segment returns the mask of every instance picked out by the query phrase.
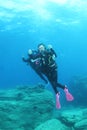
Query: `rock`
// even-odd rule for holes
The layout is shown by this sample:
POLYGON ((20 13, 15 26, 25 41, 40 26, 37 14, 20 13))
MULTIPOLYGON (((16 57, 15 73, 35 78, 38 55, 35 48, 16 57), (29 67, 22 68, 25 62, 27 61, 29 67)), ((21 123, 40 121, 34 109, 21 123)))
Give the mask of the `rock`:
POLYGON ((4 91, 0 91, 0 129, 3 130, 7 129, 10 130, 29 130, 34 130, 34 128, 38 125, 39 125, 45 121, 52 118, 52 113, 54 106, 54 101, 52 93, 43 88, 43 86, 37 86, 33 87, 25 86, 26 87, 22 86, 24 87, 19 87, 16 89, 8 90, 4 91))
POLYGON ((67 110, 62 112, 60 118, 61 122, 62 121, 67 125, 74 125, 74 123, 80 121, 83 117, 82 110, 80 109, 75 110, 77 109, 72 110, 74 109, 70 110, 67 110))
POLYGON ((86 130, 87 128, 87 108, 74 108, 70 110, 65 110, 60 113, 60 117, 58 117, 59 120, 68 127, 72 127, 72 129, 78 130, 82 129, 80 130, 86 130))
POLYGON ((83 130, 87 130, 87 119, 85 119, 80 121, 76 123, 75 122, 74 128, 77 130, 81 130, 79 129, 83 130))
POLYGON ((49 120, 44 123, 40 125, 36 128, 34 129, 37 130, 71 130, 69 128, 64 125, 59 121, 56 119, 53 119, 49 120))

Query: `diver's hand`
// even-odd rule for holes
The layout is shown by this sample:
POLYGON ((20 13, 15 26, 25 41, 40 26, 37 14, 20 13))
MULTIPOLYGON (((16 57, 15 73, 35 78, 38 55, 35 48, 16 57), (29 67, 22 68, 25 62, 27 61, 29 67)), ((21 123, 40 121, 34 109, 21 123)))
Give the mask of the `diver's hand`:
POLYGON ((28 52, 29 55, 33 55, 31 54, 33 53, 31 49, 29 49, 28 52))
POLYGON ((25 59, 24 56, 22 56, 22 59, 25 63, 25 59))
POLYGON ((48 49, 52 49, 52 45, 50 43, 48 46, 48 49))

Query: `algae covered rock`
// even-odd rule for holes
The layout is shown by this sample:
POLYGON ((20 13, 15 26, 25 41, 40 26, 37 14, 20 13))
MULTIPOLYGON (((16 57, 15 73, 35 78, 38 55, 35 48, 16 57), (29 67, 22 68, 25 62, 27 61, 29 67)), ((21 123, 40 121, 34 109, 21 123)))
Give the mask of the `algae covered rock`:
POLYGON ((76 130, 81 130, 79 129, 83 130, 87 130, 87 119, 84 119, 76 123, 75 124, 74 126, 76 130))
POLYGON ((60 122, 60 121, 56 119, 52 119, 50 120, 49 120, 37 127, 35 130, 70 130, 70 129, 60 122))
POLYGON ((74 123, 80 121, 83 117, 82 110, 80 109, 75 109, 75 108, 72 110, 67 110, 62 112, 60 118, 65 124, 70 125, 74 125, 74 123))
POLYGON ((60 115, 59 120, 68 127, 70 127, 74 129, 75 130, 86 130, 87 128, 87 108, 74 108, 70 110, 66 110, 62 111, 60 115))
POLYGON ((54 105, 54 102, 52 93, 48 91, 42 86, 28 87, 30 86, 23 86, 15 89, 3 91, 0 91, 0 119, 0 129, 3 130, 34 130, 35 127, 41 123, 51 118, 52 117, 52 113, 54 105))

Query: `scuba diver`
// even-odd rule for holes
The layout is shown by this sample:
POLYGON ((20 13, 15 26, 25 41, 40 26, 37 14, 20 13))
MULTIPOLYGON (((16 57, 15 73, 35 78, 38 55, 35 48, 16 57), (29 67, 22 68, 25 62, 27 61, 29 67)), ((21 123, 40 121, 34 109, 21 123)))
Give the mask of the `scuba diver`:
POLYGON ((67 87, 66 85, 62 85, 59 83, 58 82, 57 67, 57 63, 56 65, 55 59, 57 56, 51 45, 50 46, 49 44, 47 49, 46 46, 42 43, 38 45, 38 48, 39 56, 41 59, 40 58, 41 64, 41 72, 45 75, 52 86, 54 91, 55 91, 56 97, 56 108, 59 109, 61 108, 61 105, 59 100, 60 94, 60 93, 57 88, 58 87, 62 88, 64 91, 65 92, 67 101, 72 101, 74 98, 70 92, 69 92, 67 87))
POLYGON ((45 83, 48 84, 48 82, 45 78, 41 72, 41 61, 40 63, 41 58, 39 56, 37 51, 29 49, 28 52, 28 57, 26 60, 23 56, 22 59, 23 61, 27 63, 27 65, 30 65, 33 70, 39 75, 42 80, 44 80, 45 83))

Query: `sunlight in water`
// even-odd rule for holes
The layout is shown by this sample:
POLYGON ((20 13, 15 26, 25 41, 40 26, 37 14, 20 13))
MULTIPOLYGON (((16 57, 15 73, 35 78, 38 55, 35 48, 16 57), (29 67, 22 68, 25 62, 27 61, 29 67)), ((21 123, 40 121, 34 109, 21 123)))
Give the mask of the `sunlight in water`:
POLYGON ((60 4, 66 4, 68 0, 49 0, 47 1, 52 2, 60 4))
MULTIPOLYGON (((0 21, 2 22, 2 26, 3 26, 3 22, 8 24, 7 25, 6 28, 9 29, 11 29, 12 25, 14 26, 13 24, 15 21, 15 27, 17 27, 21 25, 22 24, 22 20, 27 22, 31 20, 29 19, 33 19, 35 20, 37 24, 39 21, 39 25, 42 23, 40 22, 45 23, 49 22, 54 22, 54 24, 56 24, 60 25, 60 24, 64 26, 76 25, 80 23, 81 23, 81 21, 86 19, 87 15, 87 1, 85 0, 31 0, 33 1, 27 0, 0 0, 0 21), (61 6, 62 12, 60 9, 61 6)), ((33 22, 32 20, 31 22, 33 22)), ((2 28, 1 30, 3 30, 2 28)))

